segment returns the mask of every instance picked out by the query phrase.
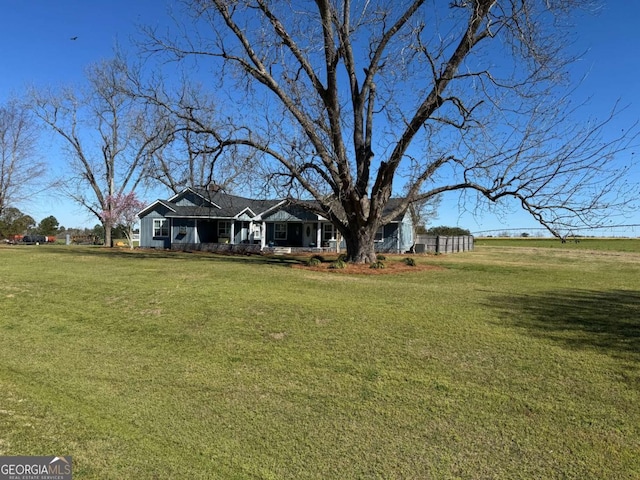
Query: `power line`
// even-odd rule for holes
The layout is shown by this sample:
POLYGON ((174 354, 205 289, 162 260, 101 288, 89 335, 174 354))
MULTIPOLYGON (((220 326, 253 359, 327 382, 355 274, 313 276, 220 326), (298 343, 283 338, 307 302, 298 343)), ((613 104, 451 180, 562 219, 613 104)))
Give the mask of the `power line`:
MULTIPOLYGON (((524 227, 520 228, 510 228, 496 229, 477 231, 472 232, 473 235, 496 232, 511 232, 516 231, 520 232, 541 231, 548 232, 547 228, 541 227, 535 227, 533 228, 524 227)), ((603 230, 623 228, 636 228, 640 227, 640 224, 624 224, 622 225, 599 226, 593 227, 580 227, 568 229, 571 232, 576 232, 594 230, 603 230)))

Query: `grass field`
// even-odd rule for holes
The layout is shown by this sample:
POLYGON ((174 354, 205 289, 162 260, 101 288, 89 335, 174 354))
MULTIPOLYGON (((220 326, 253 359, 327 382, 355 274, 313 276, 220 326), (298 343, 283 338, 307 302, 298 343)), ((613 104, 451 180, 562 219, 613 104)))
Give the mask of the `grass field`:
POLYGON ((72 455, 76 479, 372 479, 640 479, 640 241, 618 241, 616 248, 587 242, 539 246, 531 240, 509 242, 479 240, 475 252, 414 258, 437 268, 417 272, 369 276, 319 272, 290 268, 289 262, 261 257, 234 257, 57 246, 0 247, 0 455, 72 455))
POLYGON ((549 248, 567 250, 579 250, 616 251, 640 253, 640 238, 627 239, 615 238, 580 238, 574 239, 570 238, 563 244, 558 238, 504 238, 494 237, 492 238, 477 238, 475 242, 477 246, 498 246, 521 247, 532 247, 549 248))

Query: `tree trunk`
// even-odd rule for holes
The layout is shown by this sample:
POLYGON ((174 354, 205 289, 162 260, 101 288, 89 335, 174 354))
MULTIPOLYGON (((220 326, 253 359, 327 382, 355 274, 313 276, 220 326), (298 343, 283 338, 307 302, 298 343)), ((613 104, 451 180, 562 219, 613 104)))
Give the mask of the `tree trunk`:
POLYGON ((376 262, 375 244, 374 243, 377 227, 369 226, 364 226, 357 229, 352 229, 342 232, 347 248, 347 261, 354 263, 372 263, 376 262))
POLYGON ((127 240, 129 244, 130 249, 132 250, 134 249, 133 234, 133 228, 130 226, 126 228, 127 240))
POLYGON ((105 241, 104 246, 107 247, 111 247, 112 245, 112 229, 110 225, 105 225, 103 224, 104 229, 105 241))

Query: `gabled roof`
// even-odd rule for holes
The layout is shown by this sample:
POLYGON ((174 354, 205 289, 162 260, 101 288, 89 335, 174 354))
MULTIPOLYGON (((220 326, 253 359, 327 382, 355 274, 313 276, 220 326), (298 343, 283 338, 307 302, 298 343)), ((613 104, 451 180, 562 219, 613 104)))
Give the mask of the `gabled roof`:
MULTIPOLYGON (((387 215, 397 208, 404 199, 400 198, 390 198, 384 208, 383 215, 387 215)), ((403 213, 393 219, 394 222, 398 221, 402 221, 402 217, 406 214, 406 208, 403 213)))
POLYGON ((252 199, 226 193, 219 190, 214 192, 204 189, 191 189, 197 194, 209 202, 213 203, 220 208, 220 212, 223 216, 232 218, 240 215, 247 210, 251 212, 252 216, 256 216, 283 202, 280 200, 268 200, 252 199))
POLYGON ((238 218, 245 213, 253 218, 284 202, 280 200, 257 200, 229 194, 221 191, 211 191, 204 189, 192 188, 188 187, 173 196, 168 200, 157 200, 140 212, 138 216, 144 216, 158 205, 162 205, 170 211, 165 217, 184 218, 207 218, 230 219, 238 218), (199 204, 177 204, 190 193, 200 200, 199 204))
MULTIPOLYGON (((319 220, 328 220, 323 216, 321 207, 320 203, 316 200, 289 200, 286 205, 296 206, 312 213, 317 216, 319 220)), ((404 199, 395 197, 391 197, 387 202, 383 211, 383 215, 387 215, 393 212, 401 203, 404 199)), ((406 212, 406 209, 402 213, 391 220, 393 222, 401 222, 406 212)))
POLYGON ((157 205, 161 205, 168 209, 175 212, 176 206, 166 201, 158 199, 148 206, 146 207, 138 213, 138 217, 142 217, 143 216, 147 213, 153 210, 157 205))
MULTIPOLYGON (((252 199, 226 193, 220 190, 214 191, 203 188, 194 188, 188 187, 174 195, 168 200, 157 200, 140 212, 138 216, 142 216, 153 210, 156 206, 161 205, 170 211, 165 217, 184 218, 235 219, 246 213, 251 218, 259 221, 271 217, 279 210, 292 210, 303 209, 319 220, 325 219, 317 213, 320 205, 314 200, 264 200, 252 199), (176 203, 187 197, 190 192, 198 200, 198 204, 185 205, 176 203)), ((390 198, 385 208, 384 214, 391 213, 403 199, 398 198, 390 198)), ((392 221, 402 221, 402 215, 400 215, 392 221)))
POLYGON ((199 201, 198 206, 210 207, 219 208, 221 207, 215 203, 210 196, 207 195, 207 191, 203 189, 199 189, 188 187, 180 191, 167 200, 169 202, 177 204, 182 199, 186 199, 189 193, 193 194, 199 201))

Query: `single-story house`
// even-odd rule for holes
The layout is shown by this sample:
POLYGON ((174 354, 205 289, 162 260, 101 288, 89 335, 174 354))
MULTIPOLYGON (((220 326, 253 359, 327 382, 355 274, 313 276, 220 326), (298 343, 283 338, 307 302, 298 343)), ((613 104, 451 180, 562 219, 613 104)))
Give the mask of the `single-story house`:
MULTIPOLYGON (((140 247, 144 248, 218 250, 221 245, 253 245, 252 249, 261 250, 272 247, 285 247, 310 250, 334 250, 344 246, 334 225, 329 221, 316 213, 304 208, 304 202, 295 204, 285 200, 257 200, 228 194, 214 188, 186 188, 167 200, 157 200, 139 212, 140 224, 140 247)), ((376 250, 382 252, 404 253, 413 246, 413 232, 410 215, 406 213, 380 228, 376 237, 376 250)))

